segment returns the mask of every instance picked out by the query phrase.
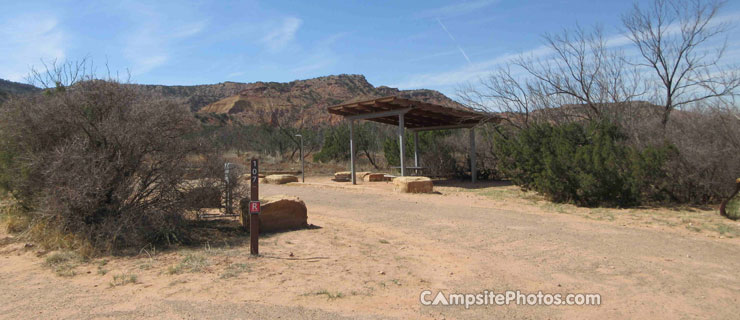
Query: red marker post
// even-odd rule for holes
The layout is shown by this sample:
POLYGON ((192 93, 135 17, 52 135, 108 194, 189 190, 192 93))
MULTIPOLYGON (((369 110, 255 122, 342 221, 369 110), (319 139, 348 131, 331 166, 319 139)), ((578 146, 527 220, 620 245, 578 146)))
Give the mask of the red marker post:
POLYGON ((251 191, 249 207, 250 240, 250 251, 252 255, 259 255, 259 215, 261 207, 259 202, 258 181, 259 177, 258 172, 258 159, 251 159, 251 191))

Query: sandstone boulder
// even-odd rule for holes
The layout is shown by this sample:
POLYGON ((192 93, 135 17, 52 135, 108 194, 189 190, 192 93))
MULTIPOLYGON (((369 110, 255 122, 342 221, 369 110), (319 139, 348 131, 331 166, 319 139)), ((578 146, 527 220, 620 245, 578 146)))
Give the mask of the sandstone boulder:
POLYGON ((363 179, 363 181, 367 182, 371 182, 386 181, 385 176, 387 176, 383 173, 370 173, 366 175, 365 175, 363 179))
POLYGON ((334 176, 334 181, 341 182, 345 182, 350 181, 351 177, 351 172, 347 171, 343 171, 345 172, 336 172, 334 176))
POLYGON ((427 177, 396 177, 393 181, 394 185, 394 189, 399 192, 406 193, 429 193, 433 192, 433 183, 431 179, 427 177))
MULTIPOLYGON (((275 232, 303 228, 307 226, 307 209, 304 202, 297 197, 285 195, 276 195, 261 198, 261 213, 259 214, 260 224, 260 232, 275 232)), ((248 212, 249 199, 243 199, 240 203, 243 218, 246 218, 243 224, 248 230, 249 226, 248 212)))
POLYGON ((298 178, 296 176, 283 174, 278 174, 276 175, 268 175, 264 178, 264 182, 270 184, 283 184, 293 182, 298 182, 298 178))
POLYGON ((365 176, 371 173, 372 172, 356 172, 356 179, 359 180, 363 180, 365 176))

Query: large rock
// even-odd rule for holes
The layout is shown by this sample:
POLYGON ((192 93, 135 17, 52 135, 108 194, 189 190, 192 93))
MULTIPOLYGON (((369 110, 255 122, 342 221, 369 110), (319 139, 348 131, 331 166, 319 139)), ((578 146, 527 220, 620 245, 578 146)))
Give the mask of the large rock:
POLYGON ((347 171, 342 171, 344 172, 336 172, 334 176, 334 181, 341 182, 345 182, 350 181, 351 177, 351 172, 347 171))
POLYGON ((293 182, 298 182, 298 178, 296 176, 284 174, 278 174, 276 175, 268 175, 264 178, 264 182, 270 184, 283 184, 293 182))
MULTIPOLYGON (((285 195, 275 195, 267 197, 261 199, 261 213, 259 214, 260 224, 260 232, 275 232, 303 228, 307 226, 307 209, 305 203, 297 197, 285 195)), ((249 199, 243 199, 240 203, 240 207, 242 211, 242 216, 246 218, 242 223, 249 231, 248 211, 249 199)))
POLYGON ((356 179, 359 180, 363 180, 365 176, 371 173, 372 172, 356 172, 356 179))
POLYGON ((367 182, 371 182, 386 181, 384 173, 370 173, 366 175, 365 175, 363 179, 363 181, 367 182))
POLYGON ((406 193, 429 193, 433 192, 433 183, 431 179, 427 177, 396 177, 393 181, 394 185, 394 189, 399 192, 406 193))

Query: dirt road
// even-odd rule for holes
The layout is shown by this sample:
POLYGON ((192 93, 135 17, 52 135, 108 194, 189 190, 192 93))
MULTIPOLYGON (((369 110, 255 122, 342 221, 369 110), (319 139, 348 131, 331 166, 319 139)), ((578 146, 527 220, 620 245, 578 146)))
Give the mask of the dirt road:
POLYGON ((260 258, 248 258, 249 246, 236 238, 195 248, 142 254, 135 257, 112 258, 103 265, 95 261, 78 266, 74 277, 60 277, 41 265, 45 259, 19 242, 0 247, 0 318, 111 318, 115 317, 214 318, 545 318, 698 318, 735 319, 740 312, 740 239, 716 239, 686 232, 625 226, 618 223, 595 221, 572 215, 547 212, 531 207, 491 200, 452 188, 437 188, 440 194, 412 195, 392 193, 389 186, 336 186, 314 177, 309 185, 262 186, 261 195, 284 193, 301 197, 309 207, 309 222, 319 227, 263 237, 260 258), (601 306, 473 306, 468 309, 457 306, 422 306, 418 300, 421 290, 479 293, 485 290, 557 293, 600 293, 601 306), (192 255, 203 255, 204 267, 185 272, 173 272, 173 266, 181 265, 192 255), (137 283, 119 286, 110 284, 113 275, 137 274, 137 283), (236 265, 242 270, 233 275, 236 265))

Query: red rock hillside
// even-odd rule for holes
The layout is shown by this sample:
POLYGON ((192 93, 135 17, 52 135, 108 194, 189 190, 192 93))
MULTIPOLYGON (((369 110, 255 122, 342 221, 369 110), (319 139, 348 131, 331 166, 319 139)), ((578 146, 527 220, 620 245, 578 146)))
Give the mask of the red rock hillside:
POLYGON ((244 124, 268 123, 274 125, 286 121, 303 121, 307 126, 320 125, 329 125, 338 122, 340 118, 327 114, 326 107, 346 102, 376 98, 386 96, 397 95, 407 98, 459 108, 464 107, 438 92, 431 90, 400 90, 383 86, 376 87, 367 82, 363 75, 346 75, 342 74, 295 81, 286 83, 268 82, 259 82, 247 84, 245 88, 236 95, 228 97, 207 105, 198 111, 199 117, 209 122, 217 121, 237 121, 244 124))

